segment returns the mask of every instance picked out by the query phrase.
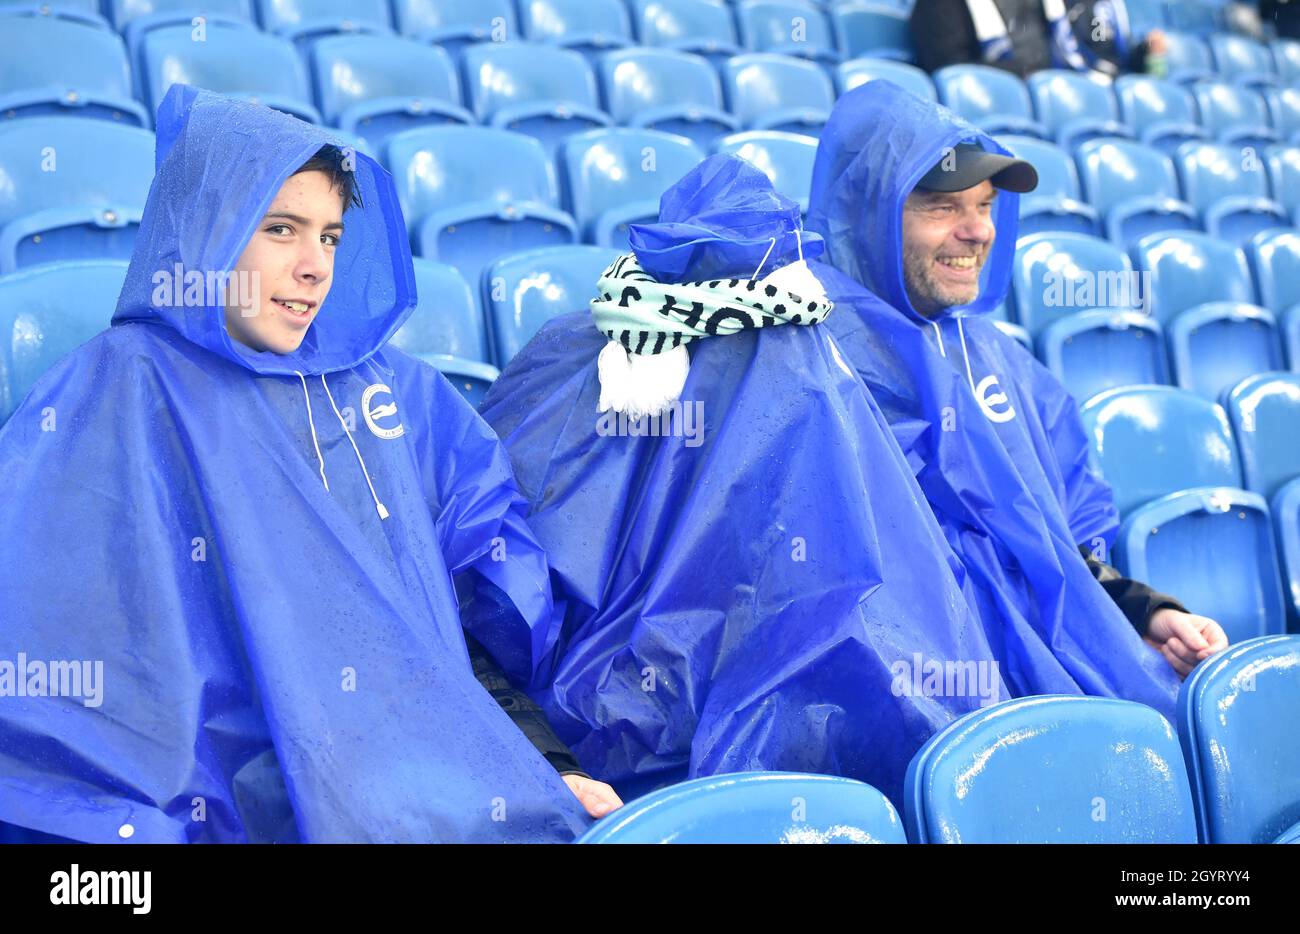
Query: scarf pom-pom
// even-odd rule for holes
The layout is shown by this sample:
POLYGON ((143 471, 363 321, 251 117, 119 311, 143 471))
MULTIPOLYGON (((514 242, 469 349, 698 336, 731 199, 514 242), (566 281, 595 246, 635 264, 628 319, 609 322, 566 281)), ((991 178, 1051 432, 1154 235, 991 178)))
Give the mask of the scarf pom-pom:
POLYGON ((618 341, 609 341, 598 357, 598 371, 601 387, 598 411, 603 412, 611 409, 632 419, 659 415, 679 399, 689 371, 689 356, 685 346, 681 345, 659 354, 649 355, 630 354, 618 341))

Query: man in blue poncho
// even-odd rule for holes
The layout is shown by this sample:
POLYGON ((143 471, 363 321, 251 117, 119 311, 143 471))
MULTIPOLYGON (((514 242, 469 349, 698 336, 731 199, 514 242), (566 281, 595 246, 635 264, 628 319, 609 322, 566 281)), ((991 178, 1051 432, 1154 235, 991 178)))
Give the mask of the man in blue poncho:
MULTIPOLYGON (((704 161, 664 194, 658 223, 631 227, 631 248, 594 284, 592 310, 553 319, 509 364, 481 408, 507 446, 532 510, 529 522, 548 552, 556 600, 566 611, 553 674, 538 700, 586 769, 630 794, 686 777, 753 769, 814 771, 864 779, 899 802, 907 763, 929 735, 972 709, 1022 694, 1082 690, 1037 632, 982 625, 963 595, 963 575, 879 409, 823 324, 839 316, 803 260, 822 253, 821 237, 801 230, 798 205, 776 193, 765 175, 741 159, 718 155, 704 161)), ((1086 685, 1097 693, 1119 694, 1129 678, 1172 700, 1173 684, 1160 679, 1159 660, 1134 656, 1129 669, 1110 665, 1086 685)))
POLYGON ((1188 613, 1177 601, 1121 576, 1103 561, 1119 523, 1110 490, 1089 465, 1087 440, 1073 400, 1059 382, 1022 347, 979 315, 999 305, 1009 285, 1020 193, 1035 187, 1036 172, 947 110, 886 82, 873 82, 841 97, 821 138, 811 191, 810 226, 827 240, 826 263, 814 266, 838 310, 827 326, 879 404, 966 574, 965 590, 985 625, 1005 631, 1008 644, 1023 643, 1005 673, 1019 692, 1023 674, 1044 665, 1060 668, 1059 691, 1112 694, 1152 704, 1169 715, 1178 676, 1228 643, 1217 622, 1188 613), (1135 630, 1161 655, 1143 646, 1135 630))
POLYGON ((556 636, 544 554, 527 528, 506 455, 490 430, 439 373, 384 345, 415 304, 411 258, 390 175, 366 156, 338 150, 321 130, 263 107, 176 85, 158 113, 157 172, 112 327, 53 367, 0 432, 0 614, 0 650, 18 682, 0 686, 0 821, 43 834, 86 841, 565 841, 588 823, 576 793, 598 814, 618 802, 595 782, 559 775, 567 752, 535 716, 530 741, 503 708, 511 691, 500 669, 526 684, 556 636))

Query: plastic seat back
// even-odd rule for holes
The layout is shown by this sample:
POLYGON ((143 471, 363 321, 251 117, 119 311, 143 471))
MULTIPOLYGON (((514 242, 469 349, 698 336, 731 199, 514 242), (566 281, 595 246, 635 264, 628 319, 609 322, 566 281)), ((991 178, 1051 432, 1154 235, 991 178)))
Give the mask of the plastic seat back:
POLYGON ((755 129, 782 129, 794 132, 819 133, 834 103, 835 97, 833 86, 823 69, 813 63, 786 55, 754 53, 734 56, 722 66, 721 73, 730 111, 747 127, 755 129))
POLYGON ((390 344, 413 355, 445 354, 472 361, 489 362, 488 344, 482 317, 479 311, 474 291, 453 266, 416 257, 413 261, 419 302, 409 318, 390 340, 390 344))
POLYGON ((747 131, 722 138, 715 145, 714 152, 732 153, 750 162, 767 174, 778 192, 800 204, 805 211, 810 195, 812 174, 817 148, 817 140, 811 137, 775 131, 747 131))
POLYGON ((1244 252, 1240 248, 1207 234, 1192 232, 1150 234, 1131 247, 1135 268, 1148 273, 1149 307, 1164 325, 1185 310, 1207 302, 1218 301, 1254 303, 1255 294, 1244 252))
POLYGON ((923 99, 937 102, 937 92, 929 75, 920 68, 906 63, 876 58, 855 58, 840 64, 836 70, 837 90, 842 94, 872 80, 888 80, 923 99))
POLYGON ((1271 500, 1284 485, 1300 476, 1300 374, 1273 373, 1256 374, 1238 383, 1227 396, 1226 406, 1240 452, 1246 488, 1271 500))

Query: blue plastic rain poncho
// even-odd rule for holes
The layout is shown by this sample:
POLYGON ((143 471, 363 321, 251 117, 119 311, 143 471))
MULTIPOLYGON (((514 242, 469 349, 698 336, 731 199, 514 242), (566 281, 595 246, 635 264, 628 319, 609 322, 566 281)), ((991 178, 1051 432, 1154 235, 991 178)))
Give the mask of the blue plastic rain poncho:
POLYGON ((812 184, 809 223, 826 238, 829 265, 813 264, 837 309, 826 325, 881 407, 946 536, 966 570, 966 593, 998 647, 1006 679, 1016 693, 1085 693, 1143 701, 1171 717, 1178 681, 1168 663, 1144 644, 1089 571, 1078 545, 1107 554, 1118 524, 1109 486, 1089 467, 1087 440, 1071 396, 1044 367, 982 314, 998 306, 1008 288, 1016 238, 1019 196, 999 191, 992 217, 997 233, 982 275, 983 287, 976 301, 927 320, 912 308, 904 283, 902 255, 903 203, 919 179, 957 142, 977 139, 987 150, 1007 151, 944 108, 911 95, 889 82, 872 82, 841 97, 822 135, 812 184))
MULTIPOLYGON (((513 359, 486 398, 481 411, 509 448, 521 487, 532 501, 531 525, 548 551, 557 599, 567 611, 554 677, 537 698, 587 770, 629 794, 684 778, 747 769, 799 770, 852 776, 880 787, 898 803, 907 762, 927 737, 959 715, 1010 695, 991 665, 995 649, 971 618, 954 571, 958 567, 879 411, 822 326, 773 326, 694 341, 680 408, 670 420, 624 422, 598 410, 597 356, 607 341, 585 311, 553 320, 513 359), (970 684, 945 694, 921 683, 937 663, 970 660, 970 684)), ((715 232, 726 229, 730 196, 752 205, 746 190, 753 176, 741 173, 707 205, 715 232)), ((794 236, 767 263, 780 266, 798 258, 794 236)), ((748 269, 721 270, 748 279, 764 256, 742 254, 748 269)), ((674 189, 664 201, 691 194, 674 189)), ((701 181, 690 174, 678 187, 701 181)))
POLYGON ((270 110, 178 85, 158 112, 158 168, 113 326, 48 371, 0 433, 0 614, 0 666, 48 672, 47 687, 30 681, 0 698, 0 821, 82 841, 477 841, 571 839, 587 822, 575 797, 472 675, 452 578, 479 609, 475 633, 521 679, 549 647, 551 606, 544 556, 527 528, 504 448, 442 376, 397 350, 381 349, 415 304, 411 259, 390 176, 369 158, 356 153, 356 177, 365 207, 348 210, 330 292, 300 349, 292 354, 257 353, 229 339, 220 307, 184 307, 156 273, 230 270, 284 180, 329 140, 321 130, 270 110), (52 697, 56 662, 84 662, 100 696, 63 676, 62 689, 84 695, 52 697))

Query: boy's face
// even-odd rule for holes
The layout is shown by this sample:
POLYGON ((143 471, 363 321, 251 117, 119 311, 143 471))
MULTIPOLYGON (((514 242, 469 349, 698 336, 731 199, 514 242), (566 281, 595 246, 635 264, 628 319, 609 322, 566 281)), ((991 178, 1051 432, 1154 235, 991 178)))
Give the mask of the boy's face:
POLYGON ((234 272, 254 276, 258 285, 251 293, 259 298, 256 306, 227 305, 225 316, 229 336, 255 350, 286 354, 297 350, 330 290, 335 252, 343 231, 341 193, 325 172, 309 171, 292 175, 283 185, 236 264, 234 272))

